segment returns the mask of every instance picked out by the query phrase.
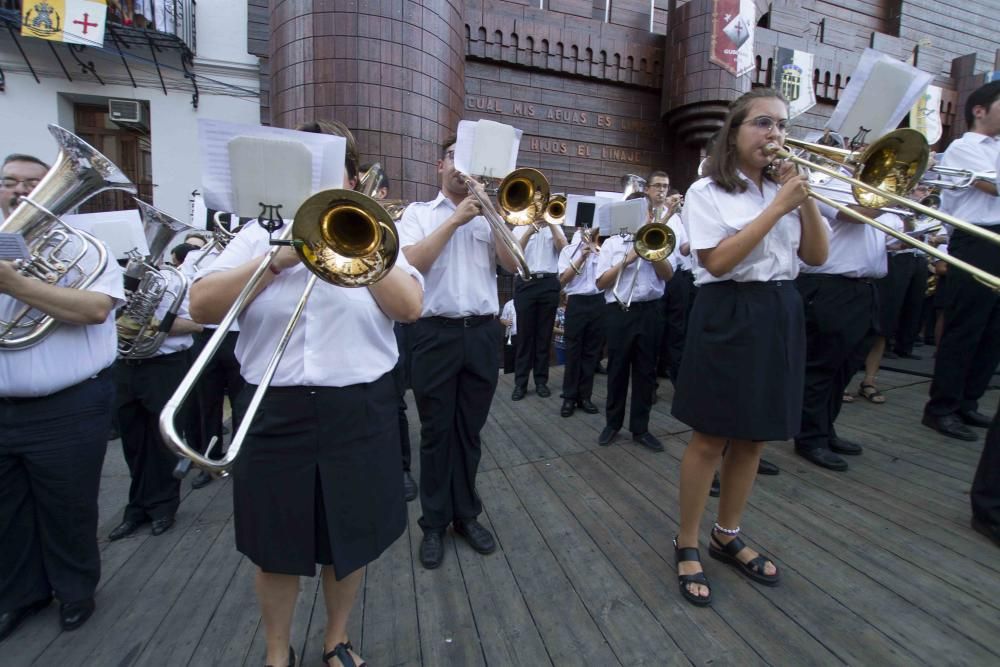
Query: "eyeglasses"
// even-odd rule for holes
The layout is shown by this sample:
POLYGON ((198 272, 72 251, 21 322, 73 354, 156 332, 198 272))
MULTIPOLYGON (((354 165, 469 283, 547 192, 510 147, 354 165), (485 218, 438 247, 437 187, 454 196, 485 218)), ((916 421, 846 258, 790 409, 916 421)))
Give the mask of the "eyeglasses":
POLYGON ((654 184, 648 185, 647 189, 665 189, 669 188, 669 183, 665 184, 659 183, 654 184))
POLYGON ((35 188, 39 183, 41 179, 35 178, 23 179, 19 179, 8 177, 6 177, 0 180, 0 185, 6 189, 14 189, 19 184, 23 184, 30 189, 35 188))
POLYGON ((449 160, 453 162, 455 157, 455 151, 453 150, 448 150, 450 151, 446 151, 444 155, 444 159, 449 160))
POLYGON ((768 116, 760 116, 753 119, 747 120, 741 123, 751 125, 758 130, 765 133, 770 132, 777 124, 777 128, 780 133, 787 133, 790 122, 786 119, 776 120, 768 116))

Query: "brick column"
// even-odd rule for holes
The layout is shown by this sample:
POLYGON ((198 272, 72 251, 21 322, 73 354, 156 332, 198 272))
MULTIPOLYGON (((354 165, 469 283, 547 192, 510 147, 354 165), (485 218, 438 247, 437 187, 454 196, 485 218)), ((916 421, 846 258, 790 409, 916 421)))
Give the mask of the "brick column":
POLYGON ((292 127, 303 121, 337 118, 349 126, 357 137, 363 162, 381 161, 391 181, 390 197, 412 200, 432 198, 437 190, 436 162, 439 143, 454 130, 463 112, 465 35, 461 0, 405 0, 389 3, 372 0, 342 0, 332 3, 303 0, 272 0, 270 15, 271 114, 274 126, 292 127))

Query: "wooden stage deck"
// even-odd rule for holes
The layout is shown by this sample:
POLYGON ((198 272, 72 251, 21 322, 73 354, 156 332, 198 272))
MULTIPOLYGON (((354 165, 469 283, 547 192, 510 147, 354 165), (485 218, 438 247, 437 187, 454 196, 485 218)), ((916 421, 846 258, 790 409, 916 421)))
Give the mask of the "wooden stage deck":
MULTIPOLYGON (((603 415, 558 417, 558 397, 510 402, 511 377, 502 378, 486 430, 479 487, 486 508, 482 520, 494 530, 501 548, 486 558, 448 537, 443 567, 425 572, 417 560, 419 502, 409 504, 409 531, 370 567, 352 621, 352 639, 373 667, 396 665, 613 665, 720 664, 1000 665, 1000 550, 969 528, 969 486, 982 444, 949 440, 918 424, 928 385, 925 378, 888 372, 880 379, 889 401, 880 407, 861 400, 845 407, 839 425, 842 436, 866 443, 864 456, 851 458, 848 473, 829 473, 796 457, 788 443, 769 443, 764 456, 781 466, 780 476, 759 478, 744 524, 751 542, 774 557, 784 573, 783 584, 774 589, 755 586, 705 555, 716 601, 711 609, 686 605, 677 593, 671 541, 677 526, 678 463, 687 438, 684 426, 669 416, 670 385, 664 382, 650 426, 668 448, 662 455, 643 450, 621 437, 609 448, 596 446, 603 415)), ((263 665, 263 634, 252 585, 253 566, 234 550, 230 483, 223 481, 193 492, 187 481, 176 527, 159 538, 143 533, 112 544, 104 537, 117 522, 129 481, 117 441, 109 447, 101 499, 103 572, 95 616, 76 633, 59 633, 55 605, 30 620, 0 647, 1 665, 263 665)), ((293 631, 294 645, 307 664, 319 665, 324 613, 316 579, 304 579, 293 631)), ((993 389, 984 400, 984 412, 996 409, 999 393, 993 389)), ((603 405, 604 377, 600 376, 594 402, 603 405)), ((411 408, 411 430, 416 452, 418 422, 411 408)), ((716 501, 711 499, 704 528, 706 536, 716 501)), ((553 369, 552 387, 561 385, 561 369, 553 369)))

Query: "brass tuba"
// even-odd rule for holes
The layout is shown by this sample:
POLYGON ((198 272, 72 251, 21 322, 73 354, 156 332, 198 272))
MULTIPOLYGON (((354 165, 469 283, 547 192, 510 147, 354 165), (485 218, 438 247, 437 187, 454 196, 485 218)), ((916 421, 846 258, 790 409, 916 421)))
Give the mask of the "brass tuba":
MULTIPOLYGON (((65 287, 85 290, 102 274, 108 260, 104 245, 91 235, 67 225, 59 218, 102 191, 116 189, 135 194, 136 188, 119 168, 106 157, 72 133, 56 125, 48 125, 49 130, 61 148, 56 161, 41 181, 0 226, 0 232, 20 234, 29 249, 30 258, 14 262, 22 274, 65 287)), ((58 323, 55 319, 28 306, 23 306, 7 321, 0 321, 0 350, 19 350, 38 344, 47 337, 58 323)))
POLYGON ((136 198, 142 219, 149 250, 148 255, 143 256, 136 250, 129 252, 129 261, 125 271, 126 303, 116 320, 119 356, 128 359, 144 359, 154 355, 168 335, 186 295, 189 281, 179 269, 171 266, 158 267, 175 235, 193 228, 136 198), (171 299, 165 315, 159 321, 155 316, 164 299, 171 299))

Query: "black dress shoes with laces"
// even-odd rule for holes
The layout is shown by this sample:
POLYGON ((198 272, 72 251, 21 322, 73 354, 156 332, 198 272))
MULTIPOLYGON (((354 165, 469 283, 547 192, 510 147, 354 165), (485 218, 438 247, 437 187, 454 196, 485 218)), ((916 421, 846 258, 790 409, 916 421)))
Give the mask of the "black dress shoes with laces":
POLYGON ((172 515, 155 519, 152 521, 151 532, 152 536, 158 536, 163 534, 173 526, 176 518, 172 515))
POLYGON ((52 597, 49 596, 42 599, 16 609, 0 614, 0 641, 2 641, 8 636, 12 634, 26 619, 47 607, 52 601, 52 597))
POLYGON ((829 449, 836 453, 843 455, 861 455, 863 451, 863 447, 857 443, 837 437, 832 437, 829 442, 829 449))
POLYGON ((441 565, 444 555, 443 540, 444 530, 425 530, 422 541, 420 546, 419 555, 421 563, 426 569, 435 569, 441 565))
POLYGON ((619 429, 610 426, 606 426, 598 437, 598 444, 605 447, 611 443, 617 434, 619 429))
POLYGON ((758 464, 757 475, 778 475, 780 471, 779 467, 773 463, 761 458, 758 464))
POLYGON ((564 399, 560 411, 560 415, 565 418, 571 417, 575 411, 576 403, 573 399, 564 399))
POLYGON ((513 390, 511 396, 511 400, 516 401, 522 400, 526 395, 526 388, 516 386, 513 390))
POLYGON ((663 452, 664 448, 661 442, 649 432, 643 432, 645 433, 633 434, 633 441, 645 448, 655 452, 663 452))
POLYGON ((419 489, 417 484, 409 471, 403 471, 403 481, 404 497, 407 503, 413 500, 418 496, 419 489))
POLYGON ((108 534, 109 541, 115 541, 129 536, 136 532, 145 521, 139 520, 134 520, 126 519, 108 534))
POLYGON ((596 405, 593 404, 590 399, 577 399, 577 407, 578 407, 588 414, 597 414, 599 410, 596 405))
POLYGON ((978 439, 975 433, 965 425, 957 414, 951 414, 940 416, 925 414, 922 419, 922 424, 931 428, 946 436, 956 439, 972 442, 978 439))
POLYGON ((804 450, 795 450, 798 455, 821 467, 835 471, 846 471, 849 465, 839 456, 828 449, 821 447, 804 450))
POLYGON ((88 598, 81 601, 69 603, 62 603, 60 606, 60 625, 64 631, 71 631, 80 627, 88 620, 95 610, 95 603, 93 598, 88 598))
POLYGON ((975 410, 967 410, 957 412, 959 418, 965 425, 983 428, 987 428, 991 425, 992 421, 990 417, 975 410))
POLYGON ((536 385, 536 393, 539 397, 543 398, 547 398, 551 396, 551 391, 545 383, 541 383, 536 385))
POLYGON ((496 543, 492 534, 475 519, 469 519, 465 520, 456 520, 453 525, 454 532, 461 537, 476 551, 482 554, 490 554, 496 550, 496 543))

